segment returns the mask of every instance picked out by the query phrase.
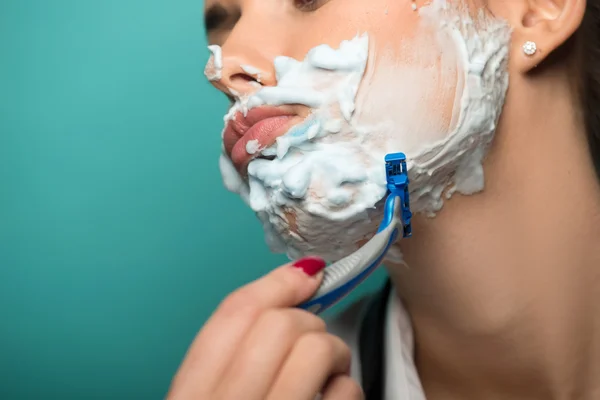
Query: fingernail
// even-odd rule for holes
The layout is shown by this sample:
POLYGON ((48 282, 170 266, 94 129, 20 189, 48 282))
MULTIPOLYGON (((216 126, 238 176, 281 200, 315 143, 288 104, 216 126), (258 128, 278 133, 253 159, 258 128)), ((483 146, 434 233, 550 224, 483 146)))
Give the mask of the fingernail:
POLYGON ((312 276, 316 275, 319 272, 326 266, 326 262, 322 258, 313 256, 307 256, 309 257, 304 257, 294 262, 292 266, 303 270, 307 275, 312 276))

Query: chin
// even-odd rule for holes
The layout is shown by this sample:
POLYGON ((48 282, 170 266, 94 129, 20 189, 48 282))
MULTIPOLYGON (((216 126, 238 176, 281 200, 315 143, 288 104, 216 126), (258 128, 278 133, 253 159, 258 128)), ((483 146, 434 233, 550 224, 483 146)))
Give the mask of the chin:
POLYGON ((350 254, 356 250, 376 232, 381 218, 381 208, 377 207, 363 212, 351 218, 340 220, 331 219, 313 214, 300 205, 282 207, 274 205, 269 207, 269 211, 261 211, 256 213, 263 224, 267 242, 272 252, 284 253, 291 259, 295 259, 309 255, 318 256, 328 261, 336 261, 350 254))
MULTIPOLYGON (((325 174, 331 180, 334 174, 330 169, 322 170, 316 169, 310 174, 313 178, 308 185, 305 193, 298 193, 293 185, 283 185, 279 179, 275 179, 270 186, 265 183, 270 181, 265 177, 261 180, 257 179, 258 171, 262 170, 267 172, 278 170, 280 160, 255 160, 249 171, 248 177, 244 179, 234 166, 228 154, 222 153, 220 160, 220 169, 227 189, 239 195, 242 199, 257 215, 263 226, 266 241, 272 252, 285 253, 291 260, 308 255, 319 256, 328 261, 336 261, 350 254, 377 232, 382 216, 384 199, 386 194, 385 176, 376 179, 367 174, 354 182, 345 182, 341 187, 332 189, 330 180, 318 178, 325 174)), ((357 165, 357 170, 367 170, 364 166, 357 165)), ((362 177, 357 173, 355 177, 362 177)))

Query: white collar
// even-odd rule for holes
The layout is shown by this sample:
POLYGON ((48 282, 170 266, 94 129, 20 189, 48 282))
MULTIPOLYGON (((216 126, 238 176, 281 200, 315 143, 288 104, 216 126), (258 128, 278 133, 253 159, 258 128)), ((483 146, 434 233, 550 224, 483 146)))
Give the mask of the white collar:
POLYGON ((385 358, 385 385, 384 400, 425 400, 425 395, 414 362, 414 343, 412 326, 408 315, 397 293, 392 288, 388 302, 387 313, 385 323, 385 337, 384 350, 385 358))

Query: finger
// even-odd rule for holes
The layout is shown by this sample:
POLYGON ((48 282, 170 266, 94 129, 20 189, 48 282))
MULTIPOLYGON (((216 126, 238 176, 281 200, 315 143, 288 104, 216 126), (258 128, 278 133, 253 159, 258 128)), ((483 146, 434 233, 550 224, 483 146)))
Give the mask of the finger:
POLYGON ((321 400, 364 400, 364 394, 360 385, 348 375, 336 375, 331 378, 323 391, 321 400))
POLYGON ((230 296, 220 307, 221 314, 235 313, 239 308, 250 302, 263 309, 272 308, 292 307, 309 298, 317 289, 322 277, 321 271, 325 268, 326 262, 316 257, 305 257, 295 262, 276 269, 263 277, 241 288, 230 296))
POLYGON ((324 260, 313 257, 308 257, 291 264, 280 267, 263 277, 237 290, 226 298, 207 322, 190 347, 177 375, 174 380, 173 385, 186 385, 190 381, 207 388, 213 386, 229 364, 243 338, 262 312, 268 308, 282 307, 294 305, 306 299, 317 289, 323 275, 317 272, 325 266, 324 260))
POLYGON ((218 392, 222 394, 221 398, 234 399, 265 399, 282 366, 298 339, 309 332, 326 332, 326 325, 322 319, 301 309, 271 309, 262 314, 259 320, 250 331, 247 337, 240 346, 235 358, 226 373, 224 379, 220 382, 221 386, 218 392))
POLYGON ((351 353, 347 345, 338 337, 328 333, 308 333, 300 338, 296 343, 280 372, 269 394, 269 399, 304 400, 314 399, 322 390, 330 377, 339 374, 348 374, 350 369, 351 353))

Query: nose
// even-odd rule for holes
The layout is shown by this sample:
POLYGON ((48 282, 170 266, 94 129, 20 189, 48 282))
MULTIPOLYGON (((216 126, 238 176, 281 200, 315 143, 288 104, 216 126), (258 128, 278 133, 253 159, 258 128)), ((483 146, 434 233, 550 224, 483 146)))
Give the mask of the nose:
POLYGON ((275 86, 277 81, 273 62, 277 54, 285 54, 284 44, 280 35, 271 35, 264 30, 257 32, 256 23, 242 17, 228 36, 222 47, 210 46, 212 54, 205 69, 205 74, 215 87, 229 96, 237 96, 252 93, 264 86, 275 86))
POLYGON ((228 95, 238 96, 251 93, 263 86, 274 86, 276 81, 272 63, 263 57, 257 56, 252 57, 252 51, 247 50, 234 52, 224 46, 220 61, 217 54, 213 54, 207 65, 205 73, 213 85, 218 89, 228 95))

